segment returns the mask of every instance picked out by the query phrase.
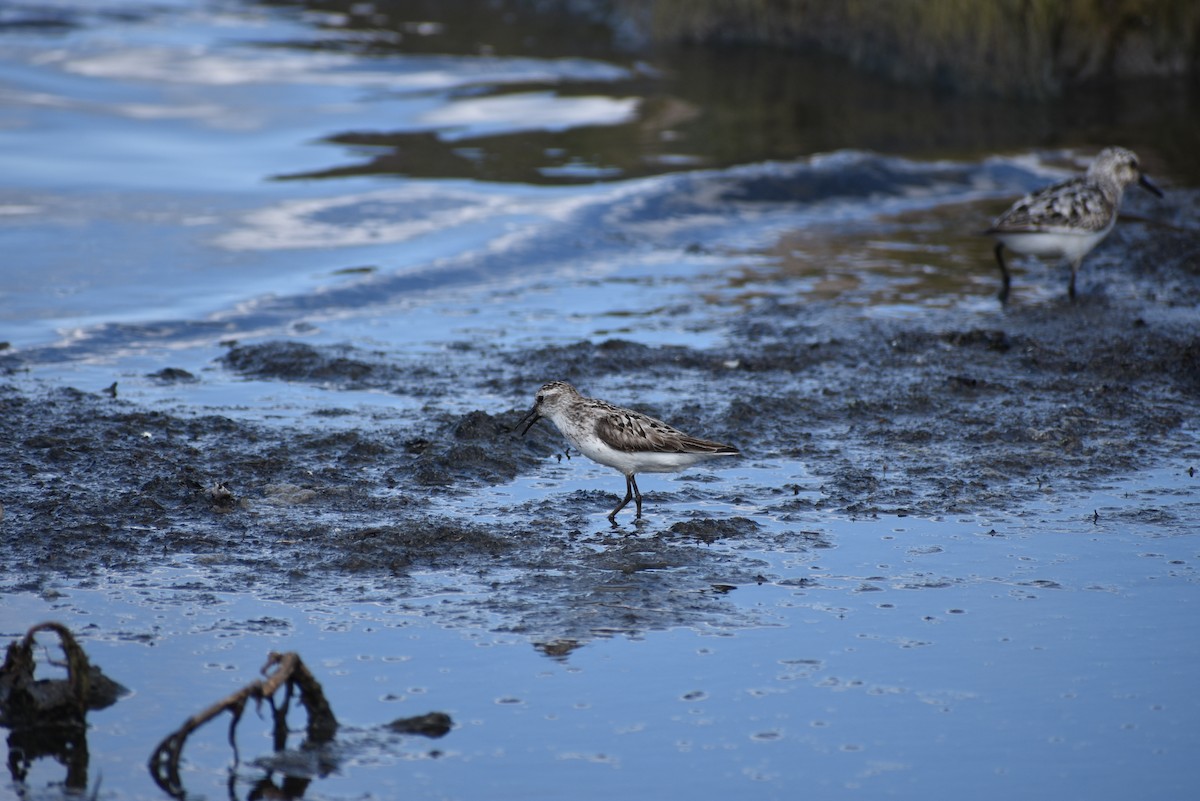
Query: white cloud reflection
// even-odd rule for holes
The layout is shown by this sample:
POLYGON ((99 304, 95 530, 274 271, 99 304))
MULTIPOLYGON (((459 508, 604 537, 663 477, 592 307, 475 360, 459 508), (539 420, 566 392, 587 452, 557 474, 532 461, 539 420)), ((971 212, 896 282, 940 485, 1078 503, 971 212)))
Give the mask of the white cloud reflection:
POLYGON ((550 92, 534 92, 498 96, 455 100, 418 116, 418 124, 462 129, 442 133, 443 138, 449 140, 525 130, 541 130, 558 131, 586 125, 615 125, 633 120, 636 116, 639 100, 635 98, 614 98, 598 96, 576 97, 560 97, 550 92))
POLYGON ((408 242, 422 237, 443 238, 461 248, 461 233, 465 228, 483 245, 534 232, 546 223, 562 223, 582 208, 600 202, 610 202, 613 196, 629 190, 614 186, 587 190, 542 189, 518 194, 499 189, 493 192, 415 183, 398 188, 315 199, 289 200, 247 213, 236 227, 216 239, 217 246, 238 251, 360 247, 408 242))
POLYGON ((176 48, 160 47, 130 47, 82 54, 61 50, 44 51, 36 60, 43 65, 56 65, 66 72, 93 78, 208 86, 227 86, 251 84, 291 84, 385 88, 400 92, 441 91, 483 84, 550 83, 578 81, 614 81, 629 78, 629 72, 619 66, 583 59, 540 59, 463 56, 406 56, 384 61, 367 62, 356 56, 333 53, 243 49, 231 50, 202 47, 176 48))

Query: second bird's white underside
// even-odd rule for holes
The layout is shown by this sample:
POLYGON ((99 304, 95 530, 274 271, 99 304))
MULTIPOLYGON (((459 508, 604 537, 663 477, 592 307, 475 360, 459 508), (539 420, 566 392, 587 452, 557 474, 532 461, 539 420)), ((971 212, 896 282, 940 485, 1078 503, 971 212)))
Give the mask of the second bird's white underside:
POLYGON ((1079 260, 1104 239, 1111 229, 1111 224, 1108 228, 1093 232, 1052 231, 1034 232, 1008 232, 995 235, 1005 246, 1018 253, 1041 257, 1063 257, 1073 262, 1079 260))

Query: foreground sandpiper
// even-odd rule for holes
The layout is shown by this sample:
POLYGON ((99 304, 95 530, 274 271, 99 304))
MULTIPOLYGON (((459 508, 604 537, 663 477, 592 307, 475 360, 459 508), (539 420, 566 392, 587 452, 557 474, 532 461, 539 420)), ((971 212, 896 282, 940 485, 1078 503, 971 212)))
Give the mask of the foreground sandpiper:
POLYGON ((995 248, 995 256, 1002 274, 1003 285, 999 297, 1002 303, 1007 301, 1011 282, 1003 254, 1005 246, 1021 254, 1068 259, 1071 269, 1069 296, 1073 301, 1076 296, 1076 276, 1083 258, 1106 237, 1114 225, 1125 188, 1135 182, 1161 198, 1164 194, 1142 174, 1137 156, 1126 148, 1110 147, 1100 152, 1084 175, 1061 182, 1024 197, 1002 214, 985 233, 999 240, 995 248))
POLYGON ((636 501, 637 519, 642 517, 642 496, 635 480, 636 473, 680 471, 698 462, 716 457, 741 455, 736 447, 689 436, 661 421, 641 413, 613 405, 601 400, 584 397, 569 383, 554 381, 545 384, 538 390, 534 406, 517 425, 528 422, 521 433, 525 434, 541 418, 549 419, 569 443, 595 462, 616 469, 626 477, 626 496, 607 516, 615 524, 616 514, 632 500, 636 501))

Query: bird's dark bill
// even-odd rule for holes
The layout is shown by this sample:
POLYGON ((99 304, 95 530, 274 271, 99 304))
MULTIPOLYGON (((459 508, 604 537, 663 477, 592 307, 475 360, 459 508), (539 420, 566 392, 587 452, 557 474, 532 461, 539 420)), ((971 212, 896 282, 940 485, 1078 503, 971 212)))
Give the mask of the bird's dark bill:
POLYGON ((528 420, 529 421, 521 432, 523 437, 528 431, 537 421, 541 419, 541 416, 536 413, 536 408, 532 409, 518 421, 517 426, 518 428, 528 420))
POLYGON ((1149 180, 1146 176, 1143 175, 1139 177, 1139 185, 1157 196, 1161 198, 1165 196, 1162 190, 1149 180))

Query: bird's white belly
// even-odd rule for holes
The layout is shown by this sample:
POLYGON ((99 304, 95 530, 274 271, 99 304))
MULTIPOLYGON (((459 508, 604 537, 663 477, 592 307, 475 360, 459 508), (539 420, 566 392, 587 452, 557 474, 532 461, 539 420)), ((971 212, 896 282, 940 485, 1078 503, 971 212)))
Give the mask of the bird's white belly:
POLYGON ((588 437, 568 437, 576 447, 587 457, 600 464, 613 468, 626 475, 649 472, 675 472, 716 455, 707 453, 688 453, 634 452, 624 451, 613 448, 598 438, 588 437))
POLYGON ((1076 261, 1092 250, 1109 233, 1110 227, 1100 231, 1083 233, 1050 231, 1046 232, 1027 232, 998 234, 997 237, 1005 246, 1018 253, 1041 257, 1063 257, 1071 261, 1076 261))

